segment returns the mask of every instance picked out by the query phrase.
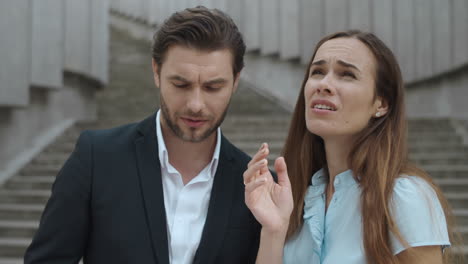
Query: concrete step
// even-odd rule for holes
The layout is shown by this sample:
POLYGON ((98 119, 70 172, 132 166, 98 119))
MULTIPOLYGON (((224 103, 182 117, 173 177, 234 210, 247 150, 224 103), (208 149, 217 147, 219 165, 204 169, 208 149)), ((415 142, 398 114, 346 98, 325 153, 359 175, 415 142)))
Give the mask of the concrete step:
POLYGON ((408 120, 408 123, 412 125, 427 125, 431 126, 438 125, 444 125, 451 126, 451 122, 450 119, 444 118, 413 118, 408 120))
POLYGON ((410 123, 408 125, 408 130, 411 131, 428 131, 426 132, 435 131, 449 131, 453 130, 453 126, 451 125, 439 125, 435 124, 429 125, 417 125, 410 123))
POLYGON ((462 239, 465 243, 465 245, 467 240, 468 242, 468 226, 464 225, 463 226, 459 226, 456 228, 456 232, 459 232, 461 236, 462 239))
POLYGON ((28 165, 19 172, 19 175, 28 176, 28 175, 41 176, 47 176, 56 175, 59 171, 62 168, 63 164, 55 163, 57 164, 30 164, 28 165))
POLYGON ((42 153, 39 155, 31 161, 30 165, 47 165, 60 166, 64 164, 65 162, 69 157, 69 155, 62 154, 48 153, 42 153))
POLYGON ((5 220, 25 220, 38 221, 40 218, 45 205, 40 204, 20 204, 2 203, 0 206, 0 219, 5 220))
POLYGON ((26 238, 32 238, 36 231, 39 225, 38 221, 13 220, 12 220, 0 220, 0 238, 3 237, 26 238))
POLYGON ((412 126, 408 127, 408 135, 410 136, 419 134, 428 135, 447 135, 445 136, 453 135, 457 135, 453 127, 438 127, 434 128, 416 127, 410 127, 412 126))
POLYGON ((425 170, 430 174, 432 178, 437 179, 441 179, 468 178, 468 170, 467 165, 426 165, 422 168, 425 170))
POLYGON ((464 146, 459 144, 450 146, 451 145, 439 145, 435 143, 421 144, 415 145, 411 145, 411 143, 410 142, 408 149, 410 153, 411 154, 416 153, 435 152, 433 153, 444 152, 450 152, 450 151, 466 153, 468 152, 464 146))
POLYGON ((422 152, 418 153, 410 153, 409 159, 417 164, 428 165, 459 165, 468 164, 468 155, 463 152, 436 152, 438 153, 430 152, 422 152))
POLYGON ((467 163, 466 159, 456 158, 449 159, 451 158, 433 159, 430 158, 426 159, 418 159, 420 160, 410 159, 410 160, 416 164, 420 165, 422 167, 432 165, 455 165, 453 166, 463 165, 467 164, 467 163))
POLYGON ((468 260, 468 246, 464 245, 460 245, 460 246, 455 247, 452 249, 451 249, 453 254, 457 256, 461 256, 464 258, 461 261, 457 262, 452 262, 458 264, 458 263, 462 264, 463 263, 467 263, 464 261, 468 260), (461 262, 462 261, 464 262, 461 262))
POLYGON ((440 134, 427 133, 423 135, 419 133, 409 134, 408 136, 408 140, 409 144, 413 143, 414 142, 434 142, 432 141, 441 142, 456 142, 461 143, 461 140, 454 131, 452 133, 440 134))
POLYGON ((407 139, 415 137, 418 135, 422 136, 420 137, 431 136, 436 136, 436 135, 440 136, 444 136, 448 138, 450 137, 457 136, 457 135, 453 129, 454 128, 444 128, 432 129, 412 128, 414 129, 409 128, 408 130, 408 134, 409 138, 407 139))
POLYGON ((223 121, 223 125, 228 124, 234 124, 253 125, 258 126, 256 125, 269 124, 276 124, 280 125, 285 124, 289 124, 291 117, 290 115, 286 113, 281 115, 258 115, 255 113, 251 113, 248 115, 235 115, 227 116, 224 122, 223 121))
MULTIPOLYGON (((233 130, 223 130, 225 134, 230 140, 239 144, 253 144, 265 141, 272 144, 274 140, 276 144, 284 145, 284 143, 287 135, 286 131, 257 131, 254 133, 248 133, 237 131, 238 127, 233 130)), ((449 144, 433 142, 418 142, 420 143, 415 143, 409 146, 410 154, 416 156, 430 152, 433 153, 443 152, 448 153, 451 151, 454 151, 458 153, 463 153, 463 157, 468 155, 468 151, 465 151, 465 148, 458 143, 449 143, 449 144)))
POLYGON ((453 209, 454 216, 456 217, 456 221, 459 226, 467 226, 468 224, 468 209, 453 209))
POLYGON ((25 252, 31 241, 31 239, 9 238, 0 238, 0 255, 1 257, 10 258, 17 258, 24 255, 25 252))
POLYGON ((6 189, 2 188, 4 189, 0 189, 0 203, 8 203, 31 204, 45 204, 49 198, 51 194, 50 190, 34 190, 22 189, 16 190, 6 189))
POLYGON ((466 188, 465 190, 461 192, 447 191, 444 194, 447 199, 448 199, 449 203, 453 209, 454 208, 459 209, 468 208, 468 192, 466 192, 466 188))
MULTIPOLYGON (((24 175, 18 176, 12 178, 5 183, 5 189, 16 190, 37 190, 46 191, 51 189, 52 185, 55 180, 55 176, 41 176, 43 175, 35 176, 29 176, 24 175)), ((54 175, 51 173, 56 173, 59 171, 55 171, 48 174, 49 175, 54 175)))
POLYGON ((466 178, 435 178, 434 180, 437 185, 442 189, 444 193, 451 192, 458 192, 456 193, 462 192, 466 192, 467 189, 468 191, 468 177, 466 178))
POLYGON ((68 156, 71 154, 75 147, 75 142, 70 142, 68 143, 64 143, 57 145, 53 145, 47 148, 42 152, 45 154, 47 154, 52 153, 56 155, 64 155, 68 156))
POLYGON ((24 263, 22 258, 8 258, 0 257, 0 264, 22 264, 24 263))
MULTIPOLYGON (((274 112, 279 110, 277 109, 282 107, 264 105, 252 106, 251 104, 250 106, 248 102, 237 102, 238 106, 234 107, 232 107, 229 111, 229 112, 228 116, 236 114, 245 115, 251 114, 254 113, 260 114, 261 113, 266 115, 270 115, 274 112)), ((231 106, 233 105, 232 103, 231 106)))
POLYGON ((416 147, 420 147, 422 148, 431 147, 450 148, 463 147, 460 141, 459 143, 458 140, 446 141, 432 141, 420 140, 418 141, 409 142, 409 146, 414 148, 416 147))
POLYGON ((242 133, 231 133, 231 131, 225 132, 223 131, 225 136, 231 141, 240 142, 246 141, 251 142, 262 142, 262 140, 267 140, 267 142, 277 141, 284 144, 284 142, 287 136, 287 133, 282 131, 260 131, 257 133, 252 134, 242 133))
MULTIPOLYGON (((243 150, 248 153, 254 152, 252 153, 254 153, 258 151, 262 142, 258 142, 258 144, 255 144, 251 142, 235 142, 235 145, 239 148, 243 150)), ((283 146, 283 143, 281 142, 268 142, 269 150, 270 148, 270 153, 275 153, 275 152, 279 153, 283 146)))

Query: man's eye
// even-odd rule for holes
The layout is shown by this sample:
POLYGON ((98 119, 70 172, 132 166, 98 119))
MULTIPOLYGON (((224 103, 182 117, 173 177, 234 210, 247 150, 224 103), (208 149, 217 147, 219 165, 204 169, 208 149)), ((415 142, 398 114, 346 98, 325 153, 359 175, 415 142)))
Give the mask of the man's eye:
POLYGON ((206 86, 206 89, 210 91, 216 91, 220 89, 221 89, 221 87, 215 86, 206 86))
POLYGON ((173 83, 174 86, 178 88, 184 88, 188 87, 188 84, 177 84, 173 83))

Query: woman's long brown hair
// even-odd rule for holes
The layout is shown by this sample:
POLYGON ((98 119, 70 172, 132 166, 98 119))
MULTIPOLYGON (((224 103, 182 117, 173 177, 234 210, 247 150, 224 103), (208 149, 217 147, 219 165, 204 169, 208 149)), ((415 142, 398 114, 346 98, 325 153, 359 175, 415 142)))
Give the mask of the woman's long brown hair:
MULTIPOLYGON (((456 240, 453 231, 454 222, 450 207, 439 188, 434 184, 428 174, 408 161, 407 140, 407 125, 404 101, 404 89, 402 77, 398 64, 393 54, 387 46, 373 34, 353 30, 340 32, 325 37, 316 46, 308 66, 297 101, 283 153, 287 164, 293 192, 294 205, 287 237, 289 238, 299 230, 303 223, 303 213, 304 197, 312 175, 321 168, 327 169, 327 164, 323 140, 307 130, 305 118, 305 106, 304 88, 309 76, 309 70, 318 49, 323 43, 331 39, 340 38, 353 38, 357 39, 366 45, 374 55, 377 67, 376 74, 374 98, 381 97, 388 105, 388 113, 380 118, 371 118, 367 126, 359 135, 348 157, 348 163, 362 190, 361 195, 363 242, 367 263, 398 263, 397 257, 393 255, 390 240, 390 233, 395 234, 402 244, 407 246, 407 242, 403 238, 404 234, 400 233, 391 214, 390 206, 395 180, 403 174, 419 176, 430 184, 437 194, 445 214, 451 244, 456 240)), ((449 259, 452 255, 449 248, 444 255, 444 262, 448 263, 449 259)))

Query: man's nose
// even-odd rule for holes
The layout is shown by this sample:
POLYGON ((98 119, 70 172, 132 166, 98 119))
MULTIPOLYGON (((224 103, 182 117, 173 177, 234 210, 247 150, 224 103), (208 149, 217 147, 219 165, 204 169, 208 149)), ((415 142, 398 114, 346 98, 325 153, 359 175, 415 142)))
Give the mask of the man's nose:
POLYGON ((205 105, 204 100, 203 93, 200 87, 195 87, 192 91, 188 96, 188 104, 187 106, 190 111, 196 113, 202 111, 205 105))

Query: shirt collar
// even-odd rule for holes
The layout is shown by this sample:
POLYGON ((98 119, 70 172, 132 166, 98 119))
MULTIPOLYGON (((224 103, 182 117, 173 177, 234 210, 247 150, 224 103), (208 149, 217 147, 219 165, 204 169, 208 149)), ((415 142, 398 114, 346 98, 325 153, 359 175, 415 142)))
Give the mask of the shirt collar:
MULTIPOLYGON (((161 110, 158 110, 156 117, 156 134, 158 142, 158 152, 161 168, 169 170, 170 168, 174 168, 169 164, 168 153, 163 136, 161 127, 160 118, 161 110)), ((221 130, 218 126, 217 133, 217 137, 215 149, 213 154, 212 159, 208 166, 207 166, 210 173, 210 177, 214 177, 217 169, 219 159, 221 143, 221 130)))
MULTIPOLYGON (((338 174, 335 178, 334 184, 335 188, 336 189, 343 186, 347 186, 351 184, 355 184, 356 182, 352 170, 350 170, 350 169, 338 174)), ((312 176, 311 183, 312 181, 312 186, 317 186, 324 185, 328 182, 327 181, 325 174, 325 170, 323 168, 319 170, 312 176)))

